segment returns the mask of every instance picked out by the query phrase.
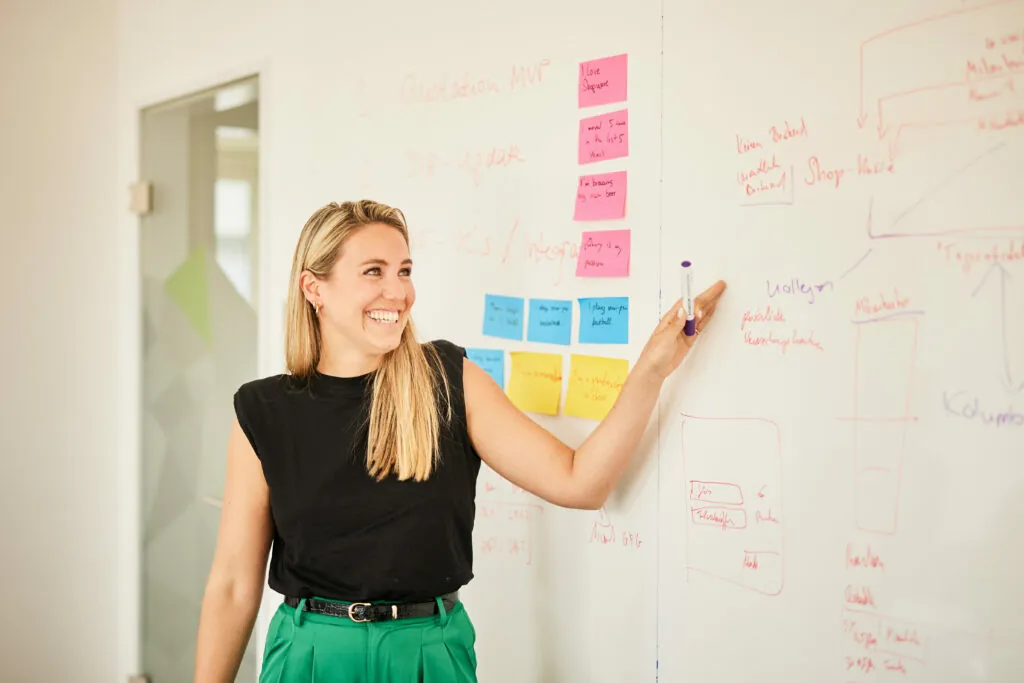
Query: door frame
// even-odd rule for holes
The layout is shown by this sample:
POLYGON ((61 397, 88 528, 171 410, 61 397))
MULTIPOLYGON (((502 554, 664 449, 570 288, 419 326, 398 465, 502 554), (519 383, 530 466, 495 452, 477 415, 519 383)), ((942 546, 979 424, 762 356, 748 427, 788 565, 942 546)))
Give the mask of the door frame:
MULTIPOLYGON (((144 109, 244 78, 257 77, 259 84, 258 110, 259 122, 259 233, 257 237, 257 265, 255 276, 259 282, 256 301, 257 325, 257 375, 271 374, 278 365, 267 358, 267 343, 275 316, 267 293, 274 290, 268 283, 270 243, 270 177, 272 107, 268 106, 273 90, 273 71, 269 59, 263 58, 200 74, 184 75, 172 82, 165 81, 159 86, 147 85, 144 91, 134 92, 122 86, 117 94, 118 206, 123 207, 118 215, 117 336, 119 350, 117 366, 117 478, 116 581, 117 635, 116 660, 121 682, 146 672, 142 669, 142 461, 142 383, 141 378, 142 336, 140 262, 139 253, 142 218, 128 209, 130 187, 141 179, 141 122, 144 109)), ((262 605, 253 634, 257 657, 262 658, 267 617, 262 605)))

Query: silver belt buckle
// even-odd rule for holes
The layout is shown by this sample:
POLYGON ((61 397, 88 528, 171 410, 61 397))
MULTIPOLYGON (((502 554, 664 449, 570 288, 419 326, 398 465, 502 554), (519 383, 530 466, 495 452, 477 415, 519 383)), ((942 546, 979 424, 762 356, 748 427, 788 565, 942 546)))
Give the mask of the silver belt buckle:
POLYGON ((371 621, 370 619, 362 618, 356 618, 352 610, 357 607, 370 607, 370 603, 361 602, 359 603, 353 603, 349 604, 348 609, 348 618, 354 622, 363 623, 371 621))

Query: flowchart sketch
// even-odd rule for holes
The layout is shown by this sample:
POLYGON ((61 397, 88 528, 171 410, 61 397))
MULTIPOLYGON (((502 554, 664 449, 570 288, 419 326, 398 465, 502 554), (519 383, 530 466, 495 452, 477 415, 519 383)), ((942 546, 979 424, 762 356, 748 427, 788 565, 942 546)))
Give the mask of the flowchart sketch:
POLYGON ((686 571, 702 573, 764 595, 777 595, 782 592, 784 581, 783 516, 781 434, 777 425, 770 420, 755 418, 709 418, 683 414, 682 449, 687 518, 685 522, 686 571))
POLYGON ((889 179, 887 192, 880 194, 874 206, 872 238, 959 236, 1019 238, 1024 232, 1024 207, 1017 199, 1024 176, 1019 128, 1024 122, 1024 62, 1019 25, 1021 8, 1017 1, 998 0, 949 10, 936 10, 913 21, 901 21, 861 40, 859 51, 859 126, 887 144, 890 159, 900 170, 889 179), (942 51, 929 47, 942 44, 942 51))

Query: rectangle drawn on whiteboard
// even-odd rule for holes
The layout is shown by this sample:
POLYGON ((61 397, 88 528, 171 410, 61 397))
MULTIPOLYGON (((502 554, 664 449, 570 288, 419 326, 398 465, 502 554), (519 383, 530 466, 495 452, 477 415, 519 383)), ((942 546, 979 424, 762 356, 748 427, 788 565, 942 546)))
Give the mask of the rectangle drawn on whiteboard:
POLYGON ((583 62, 580 65, 578 84, 578 104, 580 108, 625 101, 627 97, 628 59, 627 53, 583 62))
POLYGON ((578 159, 579 165, 614 159, 628 156, 628 109, 616 111, 581 119, 579 127, 579 136, 578 159))
POLYGON ((795 170, 792 165, 784 167, 780 169, 773 156, 772 166, 766 165, 765 159, 760 159, 757 166, 741 169, 737 174, 737 182, 741 189, 743 200, 739 205, 745 207, 791 205, 795 203, 795 185, 793 178, 795 170))
POLYGON ((908 424, 905 420, 891 421, 858 421, 855 426, 856 472, 856 516, 858 528, 864 531, 889 534, 896 532, 899 503, 899 485, 904 439, 908 424))
POLYGON ((845 652, 846 669, 856 668, 856 663, 870 661, 872 669, 883 670, 904 675, 921 673, 929 661, 928 644, 929 640, 924 630, 916 623, 893 619, 884 615, 866 613, 858 610, 844 609, 842 613, 843 630, 846 637, 845 652))
POLYGON ((574 220, 579 221, 622 219, 625 214, 627 175, 626 171, 616 171, 611 173, 579 176, 574 213, 574 220))
POLYGON ((715 504, 740 505, 744 503, 742 492, 737 485, 729 483, 692 480, 689 487, 689 497, 691 501, 715 504))
POLYGON ((863 531, 888 535, 897 532, 904 450, 907 431, 913 419, 910 413, 910 401, 917 346, 918 322, 914 316, 876 320, 857 325, 854 396, 854 483, 857 527, 863 531))
POLYGON ((784 574, 781 437, 777 425, 769 420, 752 418, 709 418, 684 415, 682 434, 683 471, 688 494, 686 499, 685 538, 686 576, 697 573, 716 578, 748 590, 771 596, 777 595, 783 590, 784 574))
POLYGON ((856 326, 855 415, 858 420, 871 419, 889 420, 908 416, 914 360, 916 355, 918 323, 914 316, 876 320, 856 326))
POLYGON ((746 514, 744 510, 720 506, 692 507, 691 519, 694 524, 707 525, 719 527, 724 531, 745 529, 747 525, 746 514))

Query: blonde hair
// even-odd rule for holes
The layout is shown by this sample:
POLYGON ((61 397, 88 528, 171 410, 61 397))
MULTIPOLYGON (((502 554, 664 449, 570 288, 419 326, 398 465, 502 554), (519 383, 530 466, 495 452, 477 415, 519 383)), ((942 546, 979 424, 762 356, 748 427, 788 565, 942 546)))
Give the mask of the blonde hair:
MULTIPOLYGON (((445 421, 450 420, 452 411, 447 378, 436 348, 418 343, 413 323, 409 318, 398 347, 385 355, 373 378, 366 460, 368 472, 379 480, 395 473, 399 480, 427 480, 440 458, 441 407, 437 399, 438 383, 443 384, 446 408, 445 421)), ((364 226, 377 223, 396 228, 409 245, 408 229, 404 215, 399 209, 369 200, 355 202, 330 203, 315 211, 303 227, 294 253, 287 304, 285 339, 287 369, 294 376, 308 378, 316 371, 322 353, 320 322, 312 305, 303 294, 299 278, 306 269, 321 279, 329 275, 346 241, 364 226)))

